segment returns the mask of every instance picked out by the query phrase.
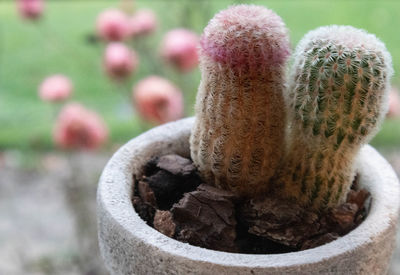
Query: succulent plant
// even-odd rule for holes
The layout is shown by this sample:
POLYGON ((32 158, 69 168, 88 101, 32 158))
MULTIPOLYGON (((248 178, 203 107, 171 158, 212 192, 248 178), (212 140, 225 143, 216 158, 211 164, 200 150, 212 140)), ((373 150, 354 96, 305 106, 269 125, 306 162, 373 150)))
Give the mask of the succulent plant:
POLYGON ((286 97, 288 113, 289 129, 287 135, 288 149, 278 175, 279 181, 283 186, 282 196, 293 198, 301 205, 320 211, 343 203, 355 175, 355 158, 362 145, 368 142, 376 132, 386 113, 388 106, 389 81, 392 74, 391 58, 383 43, 373 35, 349 26, 330 26, 319 28, 308 33, 299 43, 294 54, 294 63, 291 70, 286 97))
POLYGON ((319 211, 334 207, 344 202, 355 175, 355 158, 362 145, 368 142, 377 131, 387 112, 392 69, 391 58, 383 43, 373 35, 349 26, 334 26, 322 27, 308 33, 300 42, 295 51, 293 64, 289 78, 285 78, 285 64, 290 53, 287 31, 280 17, 266 8, 249 5, 238 5, 218 13, 206 28, 200 42, 200 66, 202 77, 196 101, 196 118, 190 141, 192 159, 207 182, 234 192, 239 196, 252 198, 275 194, 281 198, 292 200, 303 207, 319 211))
POLYGON ((251 196, 268 191, 268 182, 274 173, 281 159, 284 148, 283 142, 285 130, 285 112, 283 95, 285 74, 285 65, 290 52, 287 30, 281 18, 273 12, 263 7, 248 5, 237 5, 218 13, 210 22, 206 28, 200 42, 200 66, 202 77, 196 101, 196 119, 190 140, 191 148, 191 157, 206 181, 223 189, 230 190, 241 196, 251 196))

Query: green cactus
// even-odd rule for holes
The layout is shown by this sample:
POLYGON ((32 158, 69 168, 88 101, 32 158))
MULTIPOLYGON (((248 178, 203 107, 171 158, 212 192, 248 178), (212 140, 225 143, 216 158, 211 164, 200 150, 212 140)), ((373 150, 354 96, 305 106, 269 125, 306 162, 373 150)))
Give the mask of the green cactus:
POLYGON ((349 26, 322 27, 307 34, 299 44, 294 55, 294 61, 286 94, 289 127, 287 133, 288 148, 282 166, 279 170, 277 179, 283 186, 282 195, 295 200, 302 205, 319 211, 344 203, 355 174, 354 160, 361 146, 369 141, 376 132, 386 113, 388 106, 389 81, 392 73, 391 58, 384 45, 375 36, 349 26))

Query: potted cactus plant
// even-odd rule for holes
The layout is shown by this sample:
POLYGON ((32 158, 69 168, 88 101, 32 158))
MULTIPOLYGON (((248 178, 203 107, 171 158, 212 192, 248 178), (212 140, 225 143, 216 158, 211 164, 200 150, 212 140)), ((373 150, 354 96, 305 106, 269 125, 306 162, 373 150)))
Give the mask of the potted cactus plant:
MULTIPOLYGON (((286 64, 290 54, 289 40, 285 26, 280 17, 265 7, 238 5, 217 14, 205 29, 199 53, 202 76, 196 103, 196 116, 155 128, 130 141, 115 154, 106 167, 100 180, 98 198, 99 243, 106 264, 111 274, 375 274, 385 274, 392 253, 399 208, 399 189, 397 177, 386 161, 372 148, 366 144, 377 130, 387 110, 389 83, 392 72, 390 56, 385 47, 375 36, 351 27, 338 26, 322 27, 307 34, 300 42, 295 51, 290 75, 286 75, 286 64), (331 242, 308 250, 274 255, 258 255, 223 252, 193 246, 170 238, 153 229, 139 217, 132 206, 133 176, 139 177, 144 174, 144 167, 151 158, 172 153, 191 158, 205 182, 248 201, 248 205, 262 205, 264 200, 273 197, 316 213, 323 213, 345 202, 356 173, 360 185, 371 193, 372 203, 366 219, 354 230, 331 242)), ((265 213, 265 207, 251 208, 251 231, 271 238, 265 213)))

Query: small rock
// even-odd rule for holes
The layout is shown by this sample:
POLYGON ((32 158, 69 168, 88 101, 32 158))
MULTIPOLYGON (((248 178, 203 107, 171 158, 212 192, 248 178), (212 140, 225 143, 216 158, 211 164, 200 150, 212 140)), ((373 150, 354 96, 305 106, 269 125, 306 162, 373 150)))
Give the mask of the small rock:
POLYGON ((366 189, 363 189, 359 190, 350 190, 347 198, 347 202, 350 203, 356 204, 358 207, 358 209, 362 209, 365 205, 366 201, 370 196, 370 194, 366 189))
POLYGON ((159 157, 153 157, 146 163, 143 169, 145 177, 146 176, 150 176, 156 173, 159 169, 157 168, 157 164, 159 157))
POLYGON ((251 225, 255 225, 257 222, 257 225, 268 230, 279 229, 286 225, 294 223, 301 222, 304 211, 301 207, 295 204, 286 203, 282 200, 270 197, 259 199, 253 199, 251 200, 240 208, 240 215, 251 225))
POLYGON ((173 204, 177 202, 182 198, 184 193, 193 191, 200 185, 201 181, 191 160, 182 157, 178 155, 167 155, 160 157, 154 158, 149 161, 144 168, 147 182, 149 186, 153 191, 160 210, 169 210, 173 204))
POLYGON ((249 228, 249 233, 264 237, 280 243, 294 248, 301 246, 302 242, 314 235, 317 234, 320 228, 319 219, 318 215, 314 212, 306 211, 301 207, 295 204, 280 199, 268 197, 266 198, 255 200, 251 200, 240 208, 238 217, 246 223, 249 228))
POLYGON ((150 187, 147 181, 145 179, 138 182, 138 191, 139 195, 143 202, 147 203, 151 205, 156 208, 157 208, 157 204, 156 199, 154 193, 150 187))
POLYGON ((174 236, 175 232, 176 226, 173 220, 171 212, 167 211, 163 211, 157 210, 154 217, 154 228, 165 235, 172 238, 174 236))
POLYGON ((136 196, 133 196, 132 198, 132 202, 135 209, 135 210, 138 214, 149 226, 153 226, 153 222, 155 213, 155 208, 149 204, 143 202, 141 198, 136 196))
POLYGON ((206 184, 202 184, 197 187, 198 192, 199 191, 203 191, 206 193, 210 194, 210 198, 217 200, 222 198, 227 200, 235 202, 238 198, 235 194, 229 191, 220 189, 210 185, 206 184))
POLYGON ((169 172, 174 175, 179 176, 188 176, 196 171, 194 164, 188 159, 182 157, 178 155, 166 155, 159 158, 157 162, 157 167, 161 169, 169 172))
POLYGON ((346 234, 356 226, 354 221, 357 213, 358 212, 358 208, 357 204, 351 203, 345 203, 335 208, 331 209, 326 217, 328 222, 328 226, 332 227, 332 232, 336 232, 340 235, 346 234))
POLYGON ((236 234, 236 226, 235 211, 233 202, 227 198, 235 197, 233 194, 228 194, 227 191, 222 191, 213 187, 206 187, 202 185, 199 189, 185 194, 179 203, 175 204, 171 210, 174 222, 177 227, 177 239, 184 242, 210 249, 222 251, 236 252, 237 248, 235 244, 236 234))
POLYGON ((159 170, 154 174, 146 178, 146 180, 153 191, 156 198, 157 204, 160 210, 169 210, 175 202, 179 201, 179 200, 183 195, 183 191, 179 190, 179 186, 186 183, 181 182, 179 178, 163 170, 159 170))

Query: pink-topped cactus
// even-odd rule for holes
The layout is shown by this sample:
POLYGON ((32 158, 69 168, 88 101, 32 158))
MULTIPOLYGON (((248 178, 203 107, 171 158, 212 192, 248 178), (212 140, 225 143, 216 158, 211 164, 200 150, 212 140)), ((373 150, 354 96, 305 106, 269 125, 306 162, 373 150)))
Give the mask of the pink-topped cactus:
POLYGON ((160 124, 176 120, 183 116, 183 99, 181 91, 169 81, 163 78, 156 76, 150 76, 137 83, 133 90, 133 97, 134 103, 139 114, 146 120, 155 124, 160 124))
POLYGON ((157 18, 155 14, 152 10, 144 9, 142 10, 138 10, 130 19, 130 35, 131 37, 135 37, 147 35, 152 33, 156 30, 157 26, 157 18))
POLYGON ((17 0, 17 8, 19 13, 22 18, 29 20, 36 20, 40 18, 44 10, 44 1, 42 0, 17 0))
POLYGON ((268 181, 273 175, 280 161, 284 149, 285 113, 283 93, 285 76, 285 65, 290 53, 289 40, 286 27, 280 17, 267 8, 251 5, 237 5, 218 13, 208 24, 201 39, 200 56, 200 68, 202 75, 195 108, 196 118, 190 141, 191 147, 191 157, 206 181, 224 189, 230 190, 241 196, 253 197, 269 190, 268 181))
POLYGON ((179 70, 183 72, 187 72, 198 66, 198 54, 197 52, 199 44, 199 39, 198 35, 193 32, 189 30, 183 29, 176 29, 168 32, 164 37, 161 48, 161 54, 164 59, 168 63, 172 65, 179 70))
POLYGON ((283 21, 277 14, 270 10, 263 7, 251 5, 239 5, 230 8, 219 13, 213 18, 205 29, 201 41, 201 52, 211 58, 216 62, 238 69, 245 67, 258 68, 266 68, 270 69, 273 65, 282 66, 285 62, 290 54, 290 47, 286 29, 283 21))
POLYGON ((58 102, 66 100, 70 96, 73 91, 73 85, 69 78, 60 74, 56 74, 58 75, 53 75, 48 77, 40 84, 39 89, 39 96, 43 101, 52 102, 58 102))
POLYGON ((127 38, 129 34, 129 19, 127 15, 121 11, 117 9, 108 9, 99 14, 97 18, 96 25, 96 29, 98 36, 107 41, 119 41, 123 40, 127 38))
POLYGON ((131 75, 131 73, 135 71, 138 65, 138 57, 136 53, 132 50, 122 43, 118 42, 111 42, 107 47, 104 56, 104 60, 103 62, 105 70, 109 76, 115 79, 120 80, 125 78, 131 75))
POLYGON ((95 112, 87 109, 78 103, 71 103, 64 106, 59 115, 54 129, 53 136, 55 144, 64 149, 88 149, 92 150, 98 148, 105 143, 108 137, 108 130, 102 118, 95 112))

